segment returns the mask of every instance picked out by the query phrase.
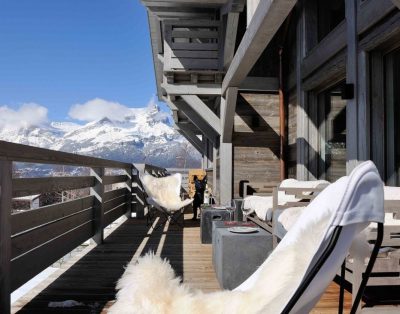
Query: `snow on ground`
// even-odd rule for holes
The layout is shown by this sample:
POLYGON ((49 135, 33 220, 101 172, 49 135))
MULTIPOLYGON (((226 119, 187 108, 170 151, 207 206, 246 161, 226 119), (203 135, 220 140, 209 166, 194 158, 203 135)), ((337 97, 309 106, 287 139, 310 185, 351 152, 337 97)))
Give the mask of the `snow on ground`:
POLYGON ((60 269, 52 267, 49 267, 34 277, 11 294, 11 303, 15 302, 20 298, 33 289, 49 277, 55 272, 60 269))

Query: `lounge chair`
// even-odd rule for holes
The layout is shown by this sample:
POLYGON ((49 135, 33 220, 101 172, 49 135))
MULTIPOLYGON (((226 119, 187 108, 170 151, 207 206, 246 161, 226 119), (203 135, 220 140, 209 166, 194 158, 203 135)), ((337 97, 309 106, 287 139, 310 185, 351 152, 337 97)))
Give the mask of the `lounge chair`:
MULTIPOLYGON (((342 178, 330 185, 318 195, 263 264, 247 280, 234 290, 209 293, 191 290, 176 277, 169 263, 156 256, 149 255, 129 264, 124 274, 117 284, 117 302, 110 308, 109 313, 222 313, 307 313, 314 307, 342 264, 354 237, 373 221, 379 223, 379 235, 368 266, 371 270, 378 251, 383 231, 384 212, 383 207, 383 187, 377 170, 373 162, 365 162, 354 169, 350 176, 342 178)), ((361 295, 368 278, 367 271, 357 296, 361 295)))
MULTIPOLYGON (((185 207, 194 201, 191 199, 181 200, 181 187, 182 177, 180 173, 177 173, 173 175, 164 177, 157 177, 147 174, 143 174, 140 179, 147 195, 146 202, 160 212, 165 218, 164 222, 159 224, 158 227, 162 226, 168 221, 172 224, 176 224, 182 227, 182 225, 179 221, 180 216, 182 215, 185 207)), ((150 212, 149 218, 152 217, 150 212)))
MULTIPOLYGON (((384 204, 385 212, 384 235, 379 255, 372 271, 370 279, 368 283, 368 287, 376 287, 379 289, 368 289, 373 290, 369 292, 365 301, 371 305, 385 301, 373 296, 383 286, 400 286, 400 187, 390 187, 384 186, 384 204)), ((345 280, 350 283, 353 287, 357 287, 360 283, 366 265, 366 261, 363 256, 354 256, 350 255, 346 260, 345 271, 345 280)), ((365 239, 369 242, 373 242, 376 237, 377 229, 376 224, 371 224, 365 231, 365 239)), ((369 253, 371 245, 366 244, 364 253, 369 253)), ((390 299, 385 302, 400 302, 399 295, 396 300, 390 299)))
MULTIPOLYGON (((272 194, 269 196, 251 195, 244 198, 242 206, 243 213, 245 218, 254 222, 261 227, 272 234, 274 234, 274 222, 283 208, 296 207, 300 207, 304 208, 313 199, 327 186, 329 185, 329 182, 324 180, 312 181, 300 181, 293 179, 286 179, 277 187, 272 188, 272 194)), ((276 240, 274 237, 274 246, 276 246, 276 240)))

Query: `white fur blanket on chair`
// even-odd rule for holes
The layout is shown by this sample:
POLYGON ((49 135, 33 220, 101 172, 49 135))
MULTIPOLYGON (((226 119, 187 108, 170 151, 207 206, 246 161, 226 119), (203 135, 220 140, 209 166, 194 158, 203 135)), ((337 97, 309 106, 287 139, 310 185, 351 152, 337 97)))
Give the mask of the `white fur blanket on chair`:
POLYGON ((191 199, 187 199, 182 201, 180 196, 181 188, 181 184, 182 178, 180 173, 178 173, 173 175, 165 177, 157 178, 147 174, 141 175, 141 181, 143 185, 146 192, 151 199, 151 203, 155 203, 160 206, 169 211, 175 211, 180 209, 188 205, 194 201, 191 199))
POLYGON ((168 261, 152 254, 148 254, 129 264, 117 285, 117 301, 109 310, 109 314, 231 314, 255 314, 264 313, 275 314, 280 313, 283 302, 288 299, 300 282, 311 260, 320 241, 322 232, 326 228, 329 217, 325 215, 322 219, 316 219, 307 226, 300 226, 301 232, 310 241, 303 241, 303 237, 294 238, 292 242, 274 251, 269 258, 259 269, 259 274, 250 287, 231 291, 226 290, 208 293, 192 289, 185 284, 180 283, 180 278, 175 276, 174 271, 168 261))

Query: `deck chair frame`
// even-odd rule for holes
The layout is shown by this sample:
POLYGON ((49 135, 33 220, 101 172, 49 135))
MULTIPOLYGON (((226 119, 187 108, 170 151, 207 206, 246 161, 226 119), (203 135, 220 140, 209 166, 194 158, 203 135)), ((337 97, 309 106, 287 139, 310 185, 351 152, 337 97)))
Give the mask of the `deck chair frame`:
MULTIPOLYGON (((306 290, 314 278, 322 267, 333 251, 338 240, 342 230, 342 226, 337 226, 334 231, 331 237, 330 242, 319 259, 304 279, 295 293, 282 312, 282 314, 289 314, 298 301, 302 295, 306 290)), ((378 222, 378 227, 377 238, 373 249, 364 275, 362 281, 356 294, 355 300, 352 306, 350 314, 354 314, 356 313, 369 278, 379 252, 379 249, 382 243, 383 237, 383 224, 378 222)), ((339 314, 343 313, 343 300, 344 294, 341 293, 339 303, 339 314)), ((342 280, 343 285, 344 280, 342 280)))
MULTIPOLYGON (((388 256, 378 256, 372 270, 368 286, 383 286, 400 285, 400 226, 385 226, 381 247, 394 247, 398 250, 388 253, 388 256)), ((355 289, 359 286, 364 274, 365 262, 355 259, 351 263, 348 258, 345 262, 341 276, 345 281, 350 283, 355 289)), ((385 213, 389 213, 394 215, 396 219, 400 219, 400 200, 385 200, 384 203, 385 213)), ((377 237, 377 232, 375 231, 370 233, 370 238, 367 240, 372 240, 377 237)))
POLYGON ((164 220, 163 222, 159 222, 156 227, 153 227, 153 222, 156 215, 156 214, 149 211, 147 220, 147 224, 156 230, 161 227, 166 226, 164 225, 168 222, 172 225, 176 225, 182 228, 184 227, 184 219, 182 224, 179 220, 179 218, 183 215, 184 211, 184 208, 181 209, 176 211, 172 212, 167 211, 166 209, 160 206, 157 207, 153 205, 151 205, 152 207, 152 211, 160 213, 163 218, 164 216, 164 220))

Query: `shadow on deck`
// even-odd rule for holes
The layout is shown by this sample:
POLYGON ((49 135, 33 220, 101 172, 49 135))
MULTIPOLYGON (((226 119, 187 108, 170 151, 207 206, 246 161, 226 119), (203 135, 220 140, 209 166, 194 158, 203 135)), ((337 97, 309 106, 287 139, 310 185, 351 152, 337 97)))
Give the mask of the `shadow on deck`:
POLYGON ((74 263, 74 261, 68 262, 71 266, 30 301, 17 301, 13 306, 13 312, 24 313, 98 313, 105 312, 115 298, 115 285, 124 272, 124 267, 132 260, 151 251, 169 260, 177 275, 182 277, 184 281, 196 288, 210 291, 219 289, 212 266, 211 253, 211 246, 200 244, 199 229, 199 223, 188 220, 191 215, 186 215, 184 230, 174 225, 162 227, 154 230, 146 226, 145 220, 128 219, 124 222, 112 233, 105 239, 104 244, 95 247, 74 263), (71 308, 49 308, 49 302, 59 302, 68 300, 74 300, 84 305, 71 308))

